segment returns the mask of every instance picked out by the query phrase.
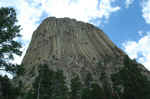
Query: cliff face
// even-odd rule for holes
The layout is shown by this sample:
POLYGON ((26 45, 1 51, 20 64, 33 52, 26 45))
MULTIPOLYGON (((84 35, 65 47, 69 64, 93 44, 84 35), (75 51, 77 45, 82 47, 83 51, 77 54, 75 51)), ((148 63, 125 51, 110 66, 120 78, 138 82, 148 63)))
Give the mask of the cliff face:
POLYGON ((90 24, 77 21, 72 19, 66 18, 58 18, 50 17, 46 19, 45 19, 33 34, 31 42, 26 54, 23 60, 22 65, 23 63, 25 70, 25 75, 19 78, 24 82, 24 87, 26 88, 31 86, 35 78, 38 74, 38 66, 41 64, 48 64, 49 69, 56 70, 63 70, 67 80, 69 82, 72 77, 74 73, 79 75, 81 79, 85 80, 84 79, 87 73, 91 73, 94 79, 100 84, 102 83, 99 79, 104 71, 106 74, 106 79, 108 79, 108 82, 111 83, 110 76, 112 73, 117 72, 120 68, 124 66, 123 63, 123 57, 125 53, 115 46, 115 44, 105 35, 103 31, 94 26, 90 24))
POLYGON ((32 64, 33 60, 34 62, 34 64, 40 62, 44 60, 49 60, 53 57, 60 59, 68 57, 80 56, 85 57, 90 63, 93 59, 98 60, 104 57, 105 56, 110 56, 115 57, 124 54, 121 50, 116 47, 109 38, 105 35, 103 31, 97 28, 90 24, 86 23, 79 22, 75 20, 73 20, 66 18, 59 19, 55 18, 47 18, 38 28, 34 33, 32 39, 30 46, 25 57, 24 56, 23 64, 32 64))

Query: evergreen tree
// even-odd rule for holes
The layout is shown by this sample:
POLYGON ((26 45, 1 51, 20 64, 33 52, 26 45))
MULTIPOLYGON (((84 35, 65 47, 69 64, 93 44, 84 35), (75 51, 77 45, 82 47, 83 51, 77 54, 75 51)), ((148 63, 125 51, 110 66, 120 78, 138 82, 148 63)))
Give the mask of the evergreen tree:
POLYGON ((36 99, 53 99, 51 98, 52 92, 52 88, 51 90, 52 83, 54 72, 49 70, 47 65, 45 63, 44 65, 40 65, 39 68, 39 75, 40 76, 36 77, 34 84, 33 82, 33 89, 31 90, 33 94, 33 97, 36 99))
POLYGON ((13 71, 13 69, 15 65, 11 64, 10 61, 14 59, 14 55, 21 55, 21 50, 20 52, 21 44, 15 40, 15 38, 20 37, 20 33, 19 35, 20 30, 20 26, 18 25, 16 25, 17 20, 16 15, 16 13, 14 9, 12 8, 0 8, 0 66, 1 70, 3 68, 8 71, 13 71))
MULTIPOLYGON (((90 95, 91 99, 106 99, 105 92, 104 94, 104 90, 98 85, 99 84, 93 83, 91 87, 91 94, 90 92, 91 97, 90 95)), ((111 99, 109 98, 107 98, 107 99, 111 99)))
MULTIPOLYGON (((83 89, 82 90, 82 95, 81 93, 82 97, 81 99, 106 99, 106 94, 105 96, 104 88, 101 88, 97 83, 93 81, 92 75, 89 73, 88 72, 86 79, 85 80, 85 84, 83 89)), ((109 97, 108 99, 110 99, 109 97)))
POLYGON ((93 79, 92 75, 91 75, 89 72, 86 76, 84 83, 84 86, 82 90, 81 97, 83 99, 92 99, 91 94, 91 90, 93 79))
POLYGON ((71 81, 71 92, 70 95, 71 93, 70 99, 81 99, 81 98, 82 84, 78 75, 76 75, 71 81))
POLYGON ((49 69, 47 64, 43 64, 45 65, 40 65, 39 71, 39 75, 35 78, 35 80, 33 84, 33 88, 28 92, 26 94, 24 99, 68 99, 69 94, 68 93, 68 89, 66 85, 65 78, 62 71, 56 71, 56 72, 49 69))
POLYGON ((10 80, 7 76, 2 77, 1 75, 0 78, 0 99, 16 99, 19 94, 19 88, 13 86, 13 85, 10 80))
POLYGON ((85 86, 89 88, 91 87, 93 81, 93 77, 92 77, 91 73, 89 73, 86 75, 85 82, 85 86))
POLYGON ((135 62, 131 60, 130 60, 128 56, 125 56, 124 60, 124 64, 125 66, 117 73, 112 75, 112 80, 114 85, 114 89, 117 93, 119 97, 117 98, 119 99, 120 96, 120 99, 149 99, 150 97, 150 82, 147 78, 146 76, 141 73, 143 71, 137 66, 139 65, 135 62), (120 86, 124 87, 123 88, 123 92, 121 92, 121 90, 120 86))
POLYGON ((69 95, 68 89, 66 85, 65 78, 64 74, 63 76, 63 71, 59 70, 57 72, 56 70, 54 77, 53 76, 52 89, 52 99, 67 99, 69 95))
POLYGON ((100 68, 101 66, 102 72, 101 70, 101 75, 99 79, 101 81, 102 85, 102 88, 103 92, 102 90, 103 94, 103 98, 104 97, 107 99, 112 99, 112 89, 110 85, 110 83, 108 83, 109 78, 108 77, 106 74, 108 73, 105 72, 106 70, 105 64, 109 58, 106 57, 104 61, 104 64, 103 65, 99 63, 100 64, 98 64, 100 68))

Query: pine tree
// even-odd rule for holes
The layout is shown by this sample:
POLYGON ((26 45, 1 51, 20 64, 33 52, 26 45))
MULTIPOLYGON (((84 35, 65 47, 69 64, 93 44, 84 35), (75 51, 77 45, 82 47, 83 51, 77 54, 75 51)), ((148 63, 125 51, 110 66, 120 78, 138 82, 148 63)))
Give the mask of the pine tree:
POLYGON ((0 99, 16 99, 19 94, 19 88, 15 87, 14 86, 11 82, 11 80, 6 76, 2 77, 1 75, 0 78, 0 91, 1 95, 0 93, 0 99))
POLYGON ((69 95, 68 88, 65 81, 65 77, 63 73, 63 71, 59 70, 57 72, 56 70, 54 77, 53 76, 52 88, 53 92, 52 90, 52 99, 67 99, 69 95))
POLYGON ((93 80, 93 78, 91 74, 92 73, 88 73, 86 76, 85 81, 85 86, 90 88, 92 84, 93 80))
POLYGON ((108 76, 105 74, 107 74, 106 71, 105 63, 110 59, 106 57, 105 56, 104 63, 102 64, 99 62, 98 66, 101 67, 101 74, 99 80, 100 80, 102 84, 102 88, 100 89, 102 89, 103 97, 107 99, 112 99, 112 89, 109 82, 108 83, 109 79, 108 76))
POLYGON ((112 98, 106 97, 106 94, 104 88, 101 88, 93 79, 91 74, 89 73, 88 73, 86 78, 84 88, 82 88, 82 94, 81 92, 82 98, 80 99, 108 99, 106 98, 110 99, 112 98))
POLYGON ((117 93, 120 98, 121 99, 149 99, 150 97, 150 82, 147 78, 146 76, 141 73, 142 71, 138 66, 138 64, 134 61, 130 60, 128 56, 125 56, 124 61, 124 65, 125 65, 119 72, 112 75, 112 79, 114 87, 114 89, 117 93), (120 86, 124 87, 123 88, 123 92, 121 92, 120 86))
POLYGON ((0 8, 0 68, 8 71, 12 71, 13 72, 15 65, 10 63, 11 62, 9 61, 14 59, 14 55, 21 55, 21 50, 20 52, 21 44, 15 40, 15 38, 20 37, 20 33, 19 35, 20 29, 20 25, 16 25, 17 20, 16 15, 16 13, 14 9, 12 8, 0 8))
POLYGON ((32 94, 33 92, 33 97, 36 99, 52 99, 51 96, 52 92, 51 85, 52 87, 52 82, 53 78, 52 80, 54 73, 54 72, 48 69, 48 67, 45 63, 44 65, 40 65, 39 68, 39 75, 40 76, 36 77, 34 84, 33 82, 33 87, 32 92, 33 90, 32 94))
POLYGON ((35 78, 35 80, 33 84, 33 88, 27 93, 26 94, 24 99, 68 99, 69 94, 68 93, 68 89, 66 85, 65 78, 62 71, 58 70, 59 71, 53 71, 49 69, 47 64, 43 64, 45 65, 40 65, 39 71, 39 75, 35 78))
POLYGON ((72 78, 74 79, 71 80, 71 86, 70 99, 81 99, 81 98, 82 84, 78 75, 74 75, 76 76, 72 78))
POLYGON ((84 83, 84 86, 82 90, 82 94, 81 95, 82 99, 93 99, 91 96, 91 90, 93 79, 92 75, 91 75, 89 72, 86 76, 84 83))
MULTIPOLYGON (((98 84, 94 83, 93 83, 91 87, 91 94, 90 92, 91 97, 90 95, 91 99, 105 99, 106 98, 105 94, 103 90, 98 84)), ((108 99, 110 99, 109 97, 108 99)))

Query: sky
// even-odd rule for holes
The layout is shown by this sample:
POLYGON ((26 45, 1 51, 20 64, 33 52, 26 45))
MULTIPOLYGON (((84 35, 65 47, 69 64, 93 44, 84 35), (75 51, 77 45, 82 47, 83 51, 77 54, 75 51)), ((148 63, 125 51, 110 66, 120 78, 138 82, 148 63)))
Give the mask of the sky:
POLYGON ((15 56, 15 61, 13 62, 21 63, 21 61, 24 55, 32 37, 33 32, 45 18, 52 16, 58 17, 59 18, 66 17, 73 18, 77 20, 90 23, 94 25, 103 30, 110 39, 120 48, 130 56, 130 58, 135 59, 140 63, 142 63, 149 71, 150 69, 150 0, 0 0, 0 7, 12 7, 16 9, 18 22, 17 24, 21 25, 22 29, 21 32, 22 36, 23 37, 17 40, 21 42, 23 46, 22 50, 24 54, 20 57, 15 56))

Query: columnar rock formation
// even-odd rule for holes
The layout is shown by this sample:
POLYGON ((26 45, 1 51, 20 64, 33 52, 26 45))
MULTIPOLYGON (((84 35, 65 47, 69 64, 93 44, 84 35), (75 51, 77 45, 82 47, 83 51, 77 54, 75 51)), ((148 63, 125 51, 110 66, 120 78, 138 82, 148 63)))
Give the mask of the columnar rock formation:
POLYGON ((84 23, 73 19, 65 18, 59 18, 49 17, 43 21, 37 29, 33 34, 31 42, 26 54, 22 62, 25 68, 25 75, 21 78, 25 83, 25 87, 29 87, 34 79, 38 74, 38 69, 39 64, 48 64, 49 68, 50 69, 55 70, 59 70, 57 69, 63 70, 68 81, 69 82, 71 77, 74 73, 79 74, 81 79, 85 79, 84 78, 87 73, 91 73, 95 80, 101 84, 99 81, 102 72, 106 72, 108 78, 109 80, 110 76, 113 72, 117 72, 117 69, 118 71, 120 67, 123 67, 122 59, 125 54, 125 53, 118 48, 116 46, 104 33, 103 31, 96 27, 88 23, 84 23))
POLYGON ((64 57, 83 56, 84 57, 89 61, 93 60, 93 58, 97 60, 102 58, 105 56, 112 56, 114 57, 123 54, 123 52, 115 46, 109 38, 105 35, 103 31, 97 28, 90 24, 77 21, 66 18, 58 18, 60 19, 50 17, 45 20, 44 21, 38 28, 34 33, 32 39, 30 46, 25 57, 23 61, 23 64, 32 64, 33 60, 34 62, 40 62, 44 60, 49 60, 52 56, 56 58, 60 59, 64 57), (37 61, 35 60, 40 59, 37 61), (29 59, 30 57, 30 61, 29 59))

